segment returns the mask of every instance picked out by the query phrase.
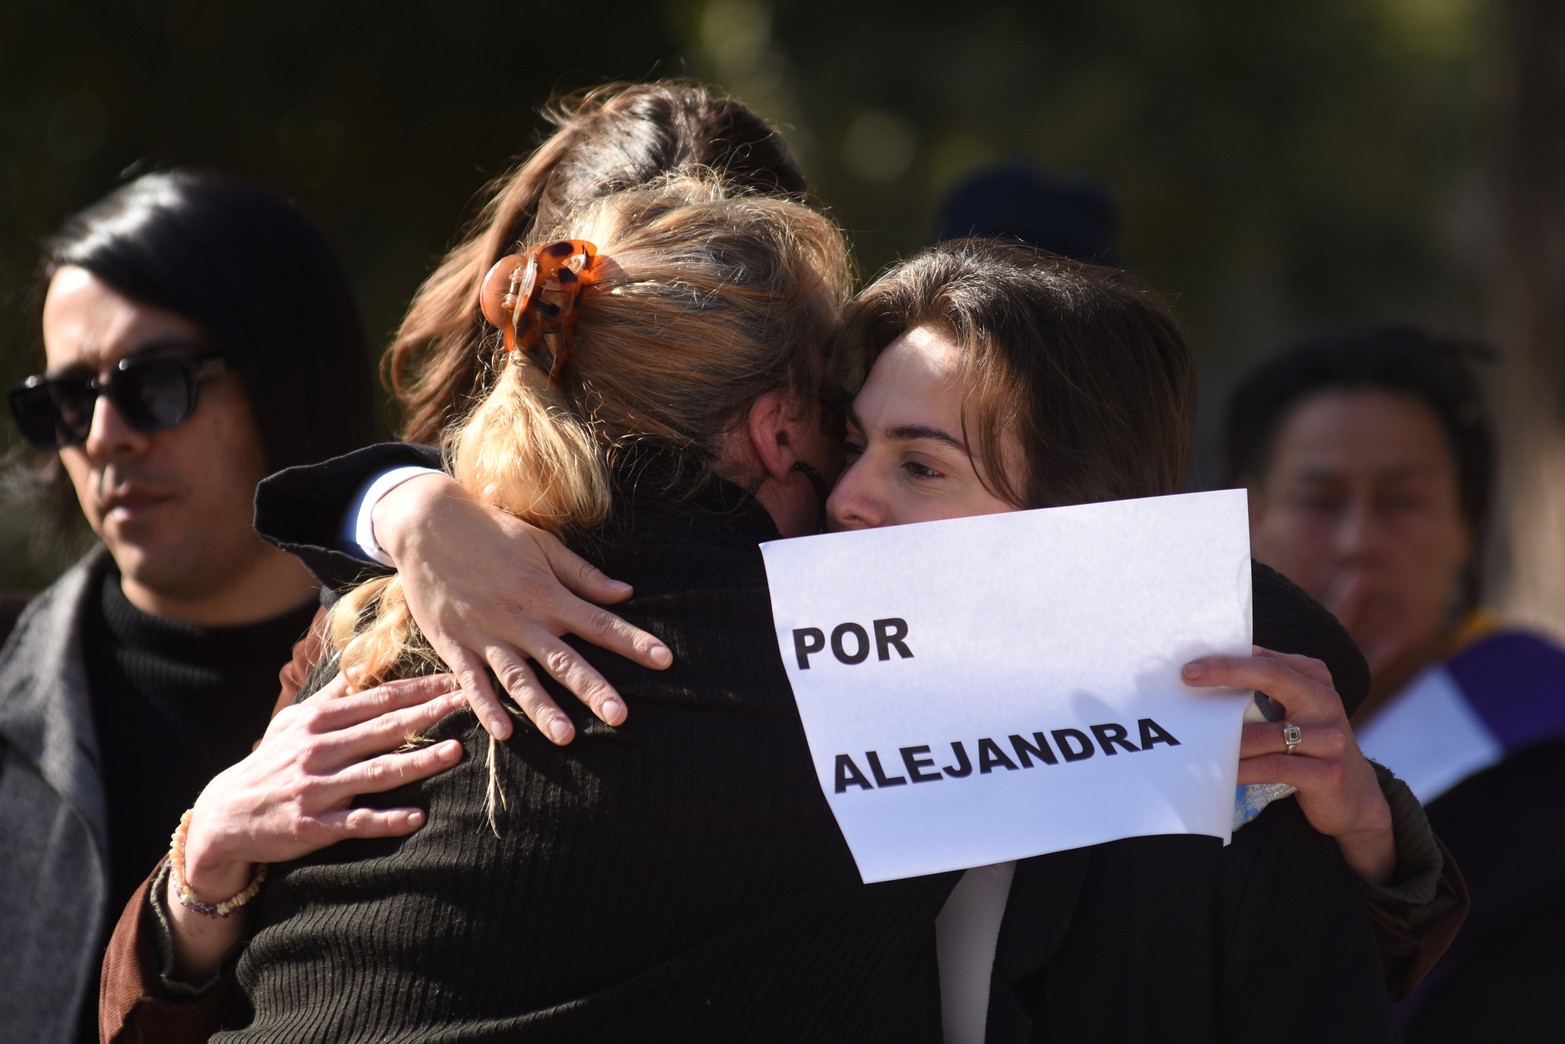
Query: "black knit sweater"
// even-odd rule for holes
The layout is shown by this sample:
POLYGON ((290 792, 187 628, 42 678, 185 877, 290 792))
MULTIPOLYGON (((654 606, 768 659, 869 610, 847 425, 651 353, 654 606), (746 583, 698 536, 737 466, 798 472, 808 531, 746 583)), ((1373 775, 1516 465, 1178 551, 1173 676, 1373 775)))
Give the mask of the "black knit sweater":
POLYGON ((486 741, 470 712, 453 715, 430 734, 462 738, 468 755, 457 769, 376 801, 429 807, 429 824, 407 839, 343 844, 275 871, 258 904, 256 932, 237 970, 250 1025, 219 1040, 779 1040, 936 1041, 940 1029, 931 926, 954 876, 863 886, 819 787, 777 649, 758 542, 778 536, 762 509, 730 486, 676 503, 627 491, 614 523, 576 546, 607 572, 635 584, 637 594, 621 615, 665 639, 675 654, 674 668, 652 673, 592 648, 585 653, 627 698, 631 717, 617 730, 599 724, 565 693, 556 697, 578 725, 575 743, 557 749, 523 722, 496 758, 506 799, 497 839, 485 818, 486 741))
MULTIPOLYGON (((122 592, 120 572, 110 564, 103 574, 84 619, 84 652, 108 817, 110 878, 108 909, 116 915, 168 848, 170 833, 210 778, 245 756, 264 731, 278 689, 278 670, 293 643, 305 632, 316 610, 314 602, 262 622, 232 627, 202 627, 143 613, 130 603, 122 592)), ((81 1039, 97 1041, 97 989, 90 989, 81 1039)), ((115 920, 110 915, 104 928, 104 942, 115 920)))

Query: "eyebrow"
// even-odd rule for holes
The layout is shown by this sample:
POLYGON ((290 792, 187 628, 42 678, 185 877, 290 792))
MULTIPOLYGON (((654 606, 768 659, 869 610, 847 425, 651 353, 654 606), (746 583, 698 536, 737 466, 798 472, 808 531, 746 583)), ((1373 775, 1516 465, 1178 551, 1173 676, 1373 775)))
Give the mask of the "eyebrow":
MULTIPOLYGON (((964 441, 941 429, 922 425, 898 425, 884 429, 885 436, 894 441, 916 441, 925 440, 937 442, 951 447, 970 457, 972 453, 964 441)), ((865 427, 855 411, 849 407, 846 418, 848 423, 862 432, 865 427)))
MULTIPOLYGON (((1372 472, 1372 477, 1379 480, 1403 481, 1428 479, 1437 475, 1439 468, 1419 465, 1400 465, 1372 472)), ((1329 484, 1345 481, 1345 475, 1340 471, 1312 467, 1303 470, 1297 474, 1296 478, 1302 481, 1317 484, 1329 484)))
MULTIPOLYGON (((214 350, 211 342, 201 338, 175 335, 151 340, 126 353, 116 362, 147 357, 182 355, 194 358, 214 350)), ((77 376, 81 374, 99 372, 101 368, 96 368, 84 362, 79 362, 56 371, 45 371, 45 377, 77 376)))

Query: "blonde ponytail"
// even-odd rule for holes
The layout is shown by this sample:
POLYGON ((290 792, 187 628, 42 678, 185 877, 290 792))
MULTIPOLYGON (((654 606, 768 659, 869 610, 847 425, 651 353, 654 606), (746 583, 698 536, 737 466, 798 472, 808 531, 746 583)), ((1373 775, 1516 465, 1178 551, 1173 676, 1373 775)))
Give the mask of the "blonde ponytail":
MULTIPOLYGON (((556 385, 519 352, 504 360, 489 392, 445 441, 454 476, 472 496, 555 533, 602 523, 612 510, 611 463, 620 446, 650 446, 681 462, 680 478, 689 488, 720 477, 721 447, 760 395, 783 389, 799 403, 814 404, 823 354, 852 277, 845 242, 831 221, 795 201, 737 193, 714 176, 681 175, 601 199, 548 239, 586 239, 598 245, 594 285, 581 290, 569 362, 556 385)), ((339 601, 330 630, 346 666, 362 668, 365 685, 440 662, 413 624, 399 581, 375 581, 339 601)), ((493 352, 493 337, 472 351, 493 352)))
POLYGON ((451 458, 452 473, 459 483, 477 498, 557 534, 570 524, 589 526, 602 521, 608 514, 611 502, 609 481, 602 448, 592 420, 577 416, 558 388, 552 387, 544 374, 529 362, 514 356, 502 369, 493 392, 484 399, 454 436, 451 458))

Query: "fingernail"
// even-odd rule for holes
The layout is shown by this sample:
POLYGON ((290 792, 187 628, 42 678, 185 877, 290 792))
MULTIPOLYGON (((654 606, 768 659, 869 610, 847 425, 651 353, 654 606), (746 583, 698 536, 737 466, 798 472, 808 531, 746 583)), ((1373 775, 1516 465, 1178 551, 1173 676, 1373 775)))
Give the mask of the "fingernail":
POLYGON ((618 700, 610 698, 605 700, 601 706, 601 714, 602 720, 611 725, 617 725, 624 720, 626 712, 624 705, 618 700))
POLYGON ((608 579, 605 585, 608 590, 615 592, 628 592, 633 588, 630 584, 614 579, 608 579))
POLYGON ((555 743, 564 743, 571 737, 572 727, 567 719, 557 718, 549 724, 549 732, 555 743))
POLYGON ((1182 669, 1182 676, 1187 681, 1194 681, 1199 679, 1205 675, 1206 671, 1205 666, 1199 663, 1187 663, 1182 669))
POLYGON ((671 651, 665 646, 658 645, 652 648, 649 653, 649 658, 656 667, 665 667, 670 665, 673 659, 671 651))
POLYGON ((504 718, 500 717, 490 718, 486 727, 486 731, 497 738, 502 739, 508 738, 510 734, 510 723, 504 718))
POLYGON ((416 829, 423 825, 425 817, 423 812, 419 810, 412 810, 408 816, 408 822, 410 826, 416 829))

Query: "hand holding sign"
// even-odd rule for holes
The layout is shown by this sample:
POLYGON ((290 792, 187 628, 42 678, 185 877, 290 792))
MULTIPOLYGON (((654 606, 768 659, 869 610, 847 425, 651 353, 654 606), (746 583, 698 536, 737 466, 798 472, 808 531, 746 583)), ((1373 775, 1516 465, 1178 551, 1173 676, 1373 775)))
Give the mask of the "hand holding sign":
POLYGON ((1229 834, 1244 698, 1197 698, 1180 680, 1180 666, 1199 655, 1250 651, 1249 557, 1244 494, 1232 491, 994 515, 764 544, 779 644, 797 698, 820 780, 866 882, 980 865, 1130 836, 1161 833, 1229 834))
POLYGON ((1300 741, 1291 754, 1286 752, 1282 721, 1245 724, 1238 779, 1241 784, 1283 783, 1294 787, 1301 809, 1313 828, 1337 841, 1350 868, 1367 882, 1385 884, 1396 874, 1396 855, 1391 811, 1372 766, 1360 751, 1328 668, 1319 659, 1255 648, 1253 657, 1209 657, 1185 666, 1182 674, 1192 686, 1250 687, 1267 692, 1289 723, 1300 730, 1300 741))

